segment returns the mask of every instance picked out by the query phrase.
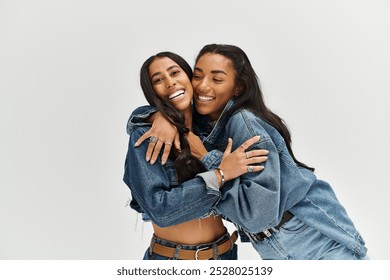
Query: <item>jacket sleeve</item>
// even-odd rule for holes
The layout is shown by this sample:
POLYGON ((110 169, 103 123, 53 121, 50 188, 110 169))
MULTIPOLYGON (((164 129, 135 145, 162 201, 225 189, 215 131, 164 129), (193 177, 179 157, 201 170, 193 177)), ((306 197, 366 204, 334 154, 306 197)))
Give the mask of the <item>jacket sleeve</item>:
MULTIPOLYGON (((128 150, 125 163, 125 168, 124 181, 129 187, 134 198, 154 223, 161 227, 166 227, 202 217, 211 213, 211 209, 219 198, 220 193, 217 187, 207 186, 205 180, 201 175, 180 184, 172 182, 172 174, 169 173, 175 171, 170 160, 163 166, 158 161, 152 165, 145 161, 145 156, 148 143, 143 143, 138 147, 134 147, 135 142, 145 131, 149 127, 141 127, 132 131, 130 135, 128 150)), ((212 176, 213 171, 203 172, 205 178, 212 176)))
POLYGON ((237 178, 226 183, 221 190, 221 199, 215 207, 217 212, 225 216, 234 223, 239 225, 245 230, 249 232, 259 232, 274 226, 278 224, 285 210, 283 205, 280 202, 281 180, 281 168, 278 148, 261 124, 249 118, 245 118, 245 112, 240 112, 231 117, 226 127, 226 134, 233 139, 233 150, 237 149, 243 142, 256 135, 260 135, 260 141, 252 145, 247 151, 255 149, 265 149, 269 151, 268 160, 263 164, 265 168, 260 172, 246 173, 237 178), (241 129, 236 129, 238 125, 241 129))
POLYGON ((136 129, 139 126, 150 125, 150 123, 147 123, 146 120, 149 117, 154 113, 158 112, 157 108, 149 105, 145 105, 137 108, 131 114, 127 123, 127 130, 128 134, 130 134, 132 130, 136 129))
POLYGON ((223 156, 223 152, 216 149, 210 151, 205 155, 203 156, 201 160, 203 164, 206 168, 208 170, 213 170, 219 166, 221 162, 223 156))

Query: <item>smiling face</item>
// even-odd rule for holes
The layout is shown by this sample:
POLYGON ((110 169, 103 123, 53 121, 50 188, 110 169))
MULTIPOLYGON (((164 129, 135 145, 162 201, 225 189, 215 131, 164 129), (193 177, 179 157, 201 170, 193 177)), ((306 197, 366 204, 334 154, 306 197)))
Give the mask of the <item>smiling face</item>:
POLYGON ((154 90, 157 95, 161 98, 167 100, 177 109, 182 112, 191 109, 191 102, 193 95, 193 91, 191 83, 187 75, 179 65, 171 59, 167 57, 156 57, 150 65, 149 68, 149 77, 154 90))
POLYGON ((209 116, 211 120, 217 120, 221 114, 226 104, 233 96, 238 94, 239 88, 235 83, 236 75, 235 70, 233 69, 231 60, 220 54, 207 53, 200 57, 194 68, 194 73, 192 81, 194 92, 194 102, 197 112, 200 114, 209 116))

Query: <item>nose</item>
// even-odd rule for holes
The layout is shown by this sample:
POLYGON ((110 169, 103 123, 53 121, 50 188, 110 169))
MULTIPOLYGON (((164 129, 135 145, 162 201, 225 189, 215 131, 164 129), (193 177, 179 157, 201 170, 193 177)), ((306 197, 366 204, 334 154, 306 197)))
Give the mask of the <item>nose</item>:
POLYGON ((168 90, 169 88, 176 85, 176 82, 173 78, 169 77, 165 79, 165 85, 168 90))
POLYGON ((198 92, 205 93, 209 91, 210 89, 209 82, 208 84, 207 79, 202 79, 198 84, 196 87, 196 89, 198 92))

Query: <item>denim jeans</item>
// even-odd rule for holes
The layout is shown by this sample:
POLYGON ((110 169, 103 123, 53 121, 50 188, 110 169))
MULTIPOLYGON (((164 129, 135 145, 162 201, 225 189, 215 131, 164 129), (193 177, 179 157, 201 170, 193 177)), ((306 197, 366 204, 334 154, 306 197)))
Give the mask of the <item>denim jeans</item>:
MULTIPOLYGON (((152 242, 158 243, 162 245, 168 246, 173 248, 177 248, 176 253, 178 256, 180 249, 189 250, 200 250, 206 248, 213 248, 217 244, 219 244, 229 238, 229 234, 226 233, 213 243, 208 243, 196 245, 188 245, 178 244, 165 240, 155 237, 152 238, 152 242)), ((218 260, 237 260, 237 245, 233 243, 233 247, 230 250, 223 254, 215 257, 218 260)), ((150 252, 150 246, 145 252, 143 260, 177 260, 177 257, 170 258, 153 253, 150 252)))
POLYGON ((251 242, 253 246, 264 260, 356 260, 369 259, 368 256, 362 256, 357 254, 343 245, 329 238, 325 235, 313 228, 305 224, 296 217, 294 217, 277 230, 271 230, 273 235, 260 241, 256 241, 251 238, 251 242))

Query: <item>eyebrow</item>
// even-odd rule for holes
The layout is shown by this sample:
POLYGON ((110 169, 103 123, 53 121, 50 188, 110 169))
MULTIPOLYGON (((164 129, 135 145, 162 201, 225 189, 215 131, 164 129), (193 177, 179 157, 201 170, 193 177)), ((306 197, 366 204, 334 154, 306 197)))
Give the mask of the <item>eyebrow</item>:
MULTIPOLYGON (((171 69, 175 68, 179 68, 179 66, 177 65, 173 65, 169 67, 168 66, 167 71, 173 70, 171 69)), ((161 72, 157 72, 153 74, 150 78, 151 79, 156 76, 161 74, 161 72)))
MULTIPOLYGON (((214 74, 218 74, 220 73, 226 75, 228 74, 222 70, 212 70, 211 73, 214 74)), ((198 71, 203 73, 203 70, 201 68, 197 67, 196 68, 195 66, 194 71, 198 71)))

